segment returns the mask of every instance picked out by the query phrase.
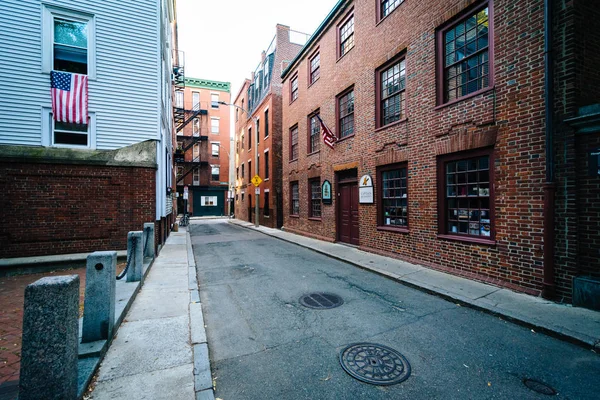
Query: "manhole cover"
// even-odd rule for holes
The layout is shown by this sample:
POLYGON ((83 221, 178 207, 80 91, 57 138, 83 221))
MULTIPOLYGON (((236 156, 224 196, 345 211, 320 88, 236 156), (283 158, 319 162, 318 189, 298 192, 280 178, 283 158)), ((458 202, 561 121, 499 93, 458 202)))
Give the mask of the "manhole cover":
POLYGON ((343 304, 343 299, 339 296, 334 294, 324 293, 313 293, 302 296, 299 301, 303 306, 314 309, 329 309, 337 307, 343 304))
POLYGON ((546 395, 556 395, 557 392, 551 387, 541 382, 531 379, 525 379, 523 382, 527 388, 538 393, 546 395))
POLYGON ((364 382, 376 385, 393 385, 404 381, 409 377, 411 370, 410 365, 404 356, 392 348, 377 344, 369 343, 359 343, 350 345, 341 351, 340 356, 340 362, 344 370, 353 377, 364 382))

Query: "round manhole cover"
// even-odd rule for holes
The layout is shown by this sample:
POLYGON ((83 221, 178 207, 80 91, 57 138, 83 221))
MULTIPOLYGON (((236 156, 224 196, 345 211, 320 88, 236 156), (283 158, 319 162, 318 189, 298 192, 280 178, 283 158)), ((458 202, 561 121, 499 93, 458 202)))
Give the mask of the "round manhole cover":
POLYGON ((303 306, 314 309, 329 309, 337 307, 343 305, 343 299, 339 296, 334 294, 326 293, 313 293, 302 296, 299 301, 303 306))
POLYGON ((350 345, 343 349, 340 354, 340 362, 344 370, 353 377, 364 382, 376 385, 393 385, 404 381, 409 377, 411 370, 410 365, 405 357, 395 350, 386 346, 370 343, 359 343, 350 345))
POLYGON ((556 395, 557 392, 551 387, 539 381, 531 379, 525 379, 523 382, 526 387, 535 392, 546 395, 556 395))

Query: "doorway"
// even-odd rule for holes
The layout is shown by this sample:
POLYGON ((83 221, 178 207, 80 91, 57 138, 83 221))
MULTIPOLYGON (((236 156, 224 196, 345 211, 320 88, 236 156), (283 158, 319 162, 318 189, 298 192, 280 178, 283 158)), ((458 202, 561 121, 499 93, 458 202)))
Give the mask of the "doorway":
POLYGON ((337 231, 338 241, 354 245, 359 245, 359 230, 358 201, 359 192, 358 190, 357 173, 356 169, 338 173, 337 196, 337 212, 338 216, 337 221, 337 231))

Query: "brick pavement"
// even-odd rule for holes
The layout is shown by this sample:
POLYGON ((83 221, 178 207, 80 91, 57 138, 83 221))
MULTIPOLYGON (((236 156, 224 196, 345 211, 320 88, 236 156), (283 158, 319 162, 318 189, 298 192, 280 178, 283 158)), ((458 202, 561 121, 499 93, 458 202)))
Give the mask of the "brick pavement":
MULTIPOLYGON (((24 299, 24 293, 26 286, 45 276, 54 276, 78 274, 80 278, 80 317, 83 313, 85 286, 85 267, 76 269, 55 271, 8 277, 0 277, 0 394, 2 389, 12 385, 19 379, 22 332, 22 326, 24 299)), ((117 268, 118 274, 124 268, 125 263, 118 263, 117 268)))

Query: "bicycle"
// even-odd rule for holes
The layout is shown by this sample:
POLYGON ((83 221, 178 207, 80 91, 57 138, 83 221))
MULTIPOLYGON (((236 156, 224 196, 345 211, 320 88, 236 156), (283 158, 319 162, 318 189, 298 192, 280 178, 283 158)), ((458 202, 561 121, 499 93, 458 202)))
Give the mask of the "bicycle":
POLYGON ((179 225, 183 227, 188 226, 189 224, 189 216, 186 212, 180 219, 179 225))

